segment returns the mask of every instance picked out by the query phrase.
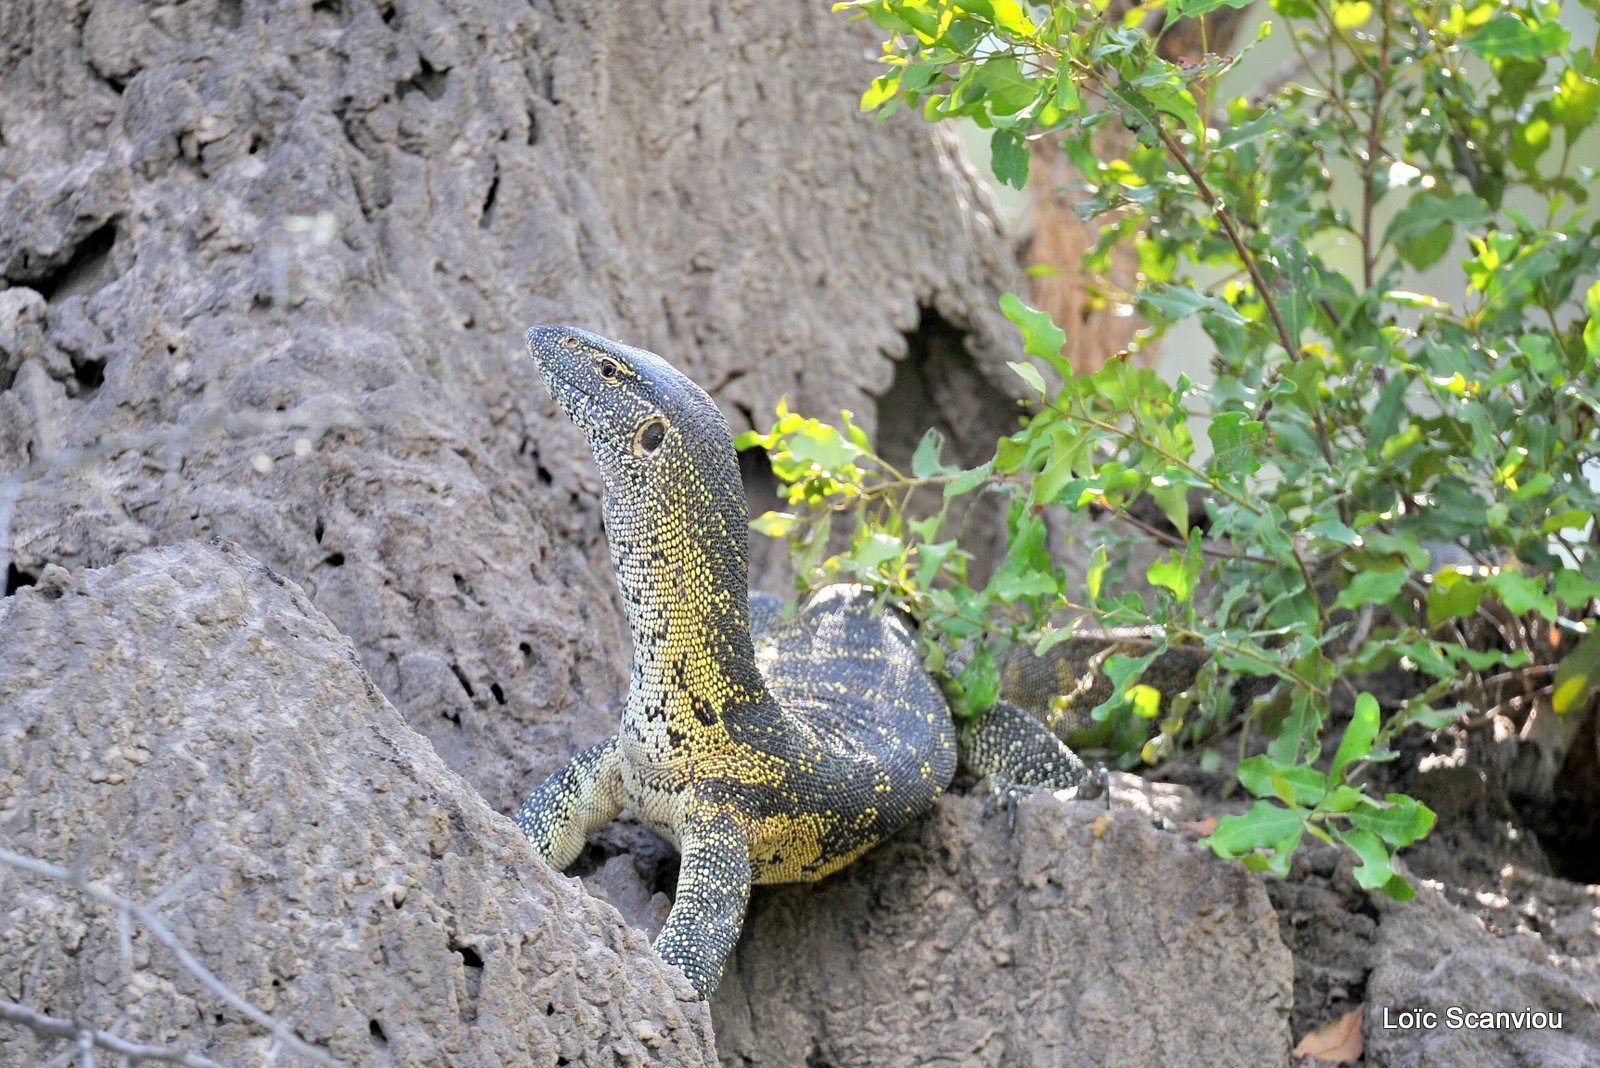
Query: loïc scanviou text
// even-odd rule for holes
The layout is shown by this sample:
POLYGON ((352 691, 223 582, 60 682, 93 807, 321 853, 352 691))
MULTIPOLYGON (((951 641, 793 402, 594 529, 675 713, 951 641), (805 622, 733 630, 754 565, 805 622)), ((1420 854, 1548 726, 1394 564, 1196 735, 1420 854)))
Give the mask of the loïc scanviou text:
POLYGON ((1383 1006, 1380 1013, 1380 1026, 1390 1029, 1445 1029, 1523 1030, 1536 1029, 1559 1030, 1564 1028, 1563 1012, 1538 1010, 1528 1006, 1520 1010, 1476 1011, 1457 1006, 1448 1006, 1441 1010, 1431 1009, 1397 1009, 1383 1006))

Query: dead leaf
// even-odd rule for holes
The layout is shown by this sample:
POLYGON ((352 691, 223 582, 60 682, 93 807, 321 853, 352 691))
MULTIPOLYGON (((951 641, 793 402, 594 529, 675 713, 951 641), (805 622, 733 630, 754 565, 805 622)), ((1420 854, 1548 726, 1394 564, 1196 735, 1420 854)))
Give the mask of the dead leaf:
POLYGON ((1293 1052, 1295 1056, 1308 1056, 1321 1061, 1340 1063, 1357 1060, 1363 1055, 1363 1036, 1361 1028, 1365 1005, 1361 1005, 1308 1034, 1298 1043, 1293 1052))
POLYGON ((1183 829, 1202 837, 1210 835, 1214 829, 1218 818, 1214 816, 1200 821, 1185 821, 1179 824, 1183 829))

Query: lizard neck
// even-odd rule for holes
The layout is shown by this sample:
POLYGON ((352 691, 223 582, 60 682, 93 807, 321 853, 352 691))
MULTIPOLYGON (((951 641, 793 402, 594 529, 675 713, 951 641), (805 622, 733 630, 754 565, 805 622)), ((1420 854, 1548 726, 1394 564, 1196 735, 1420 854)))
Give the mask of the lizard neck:
POLYGON ((701 463, 675 477, 632 486, 606 481, 607 537, 633 640, 634 655, 623 733, 666 742, 669 731, 687 737, 727 737, 740 723, 777 713, 777 706, 756 666, 749 628, 748 575, 748 515, 730 437, 722 450, 700 450, 701 463), (726 457, 720 462, 705 462, 713 451, 726 457))

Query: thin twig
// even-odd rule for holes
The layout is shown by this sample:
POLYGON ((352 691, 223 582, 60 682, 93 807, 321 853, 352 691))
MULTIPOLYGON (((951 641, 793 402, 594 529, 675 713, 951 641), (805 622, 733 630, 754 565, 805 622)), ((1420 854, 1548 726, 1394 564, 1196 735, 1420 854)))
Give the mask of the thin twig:
MULTIPOLYGON (((1186 549, 1189 543, 1181 537, 1162 530, 1134 516, 1123 508, 1113 512, 1114 518, 1133 527, 1141 533, 1163 544, 1176 549, 1186 549)), ((1272 557, 1202 544, 1201 555, 1217 559, 1245 561, 1262 564, 1278 564, 1278 560, 1272 557)))
POLYGON ((1373 96, 1371 101, 1365 154, 1362 160, 1362 218, 1360 235, 1364 286, 1368 291, 1373 288, 1377 256, 1373 241, 1373 217, 1376 200, 1376 173, 1384 128, 1383 123, 1383 107, 1388 89, 1385 73, 1388 69, 1391 40, 1391 13, 1389 4, 1381 4, 1382 30, 1378 68, 1375 72, 1368 68, 1373 80, 1373 96))
MULTIPOLYGON (((38 1034, 72 1040, 81 1046, 87 1040, 91 1049, 96 1046, 127 1058, 158 1061, 194 1068, 224 1068, 219 1062, 175 1046, 160 1046, 133 1042, 112 1033, 41 1013, 15 1002, 0 999, 0 1019, 21 1025, 38 1034)), ((93 1064, 92 1052, 84 1052, 84 1062, 93 1064)))
POLYGON ((1235 227, 1230 213, 1168 130, 1158 122, 1154 128, 1173 159, 1183 169, 1195 186, 1197 192, 1212 211, 1242 261, 1271 317, 1281 345, 1292 360, 1300 359, 1299 347, 1294 343, 1253 253, 1235 227))
POLYGON ((87 896, 117 909, 128 912, 148 929, 154 937, 171 951, 183 967, 209 991, 241 1014, 264 1028, 298 1055, 327 1068, 343 1068, 342 1063, 302 1039, 288 1026, 259 1009, 233 991, 199 961, 156 914, 144 906, 99 883, 90 881, 77 872, 0 847, 0 864, 70 884, 87 896))

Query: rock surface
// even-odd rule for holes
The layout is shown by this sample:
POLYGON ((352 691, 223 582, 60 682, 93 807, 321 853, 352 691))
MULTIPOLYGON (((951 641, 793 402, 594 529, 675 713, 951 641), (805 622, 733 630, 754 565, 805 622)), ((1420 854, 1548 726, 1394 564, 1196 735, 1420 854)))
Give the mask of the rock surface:
MULTIPOLYGON (((1431 1065, 1489 1065, 1537 1068, 1583 1068, 1595 1064, 1600 1040, 1600 957, 1561 954, 1535 934, 1494 935, 1475 916, 1454 907, 1432 890, 1423 890, 1413 902, 1383 905, 1367 989, 1367 1063, 1375 1068, 1424 1068, 1431 1065), (1533 1026, 1513 1020, 1483 1020, 1481 1013, 1560 1013, 1560 1026, 1533 1026), (1435 1013, 1433 1026, 1407 1026, 1406 1011, 1435 1013), (1452 1026, 1451 1009, 1459 1013, 1462 1026, 1452 1026)), ((1595 912, 1591 894, 1588 920, 1592 929, 1595 912)))
POLYGON ((956 1065, 1275 1065, 1288 1060, 1293 964, 1260 881, 1176 832, 1157 830, 1136 809, 1034 796, 1018 804, 1013 828, 1002 810, 975 795, 943 797, 933 815, 816 887, 786 887, 757 892, 741 945, 712 1004, 723 1064, 871 1066, 956 1065))
MULTIPOLYGON (((71 574, 53 568, 39 585, 0 602, 0 838, 7 848, 68 868, 147 905, 229 988, 348 1065, 631 1064, 692 1065, 714 1063, 708 1014, 681 973, 663 964, 617 914, 538 861, 510 821, 497 815, 412 732, 361 671, 353 648, 298 589, 234 550, 191 543, 132 555, 111 568, 71 574)), ((61 883, 0 866, 0 997, 139 1041, 176 1045, 227 1064, 266 1064, 271 1037, 210 994, 137 922, 121 940, 116 912, 61 883)), ((43 1064, 66 1046, 0 1022, 0 1064, 43 1064)))
POLYGON ((643 11, 621 0, 316 0, 190 0, 7 0, 0 7, 0 525, 15 491, 10 588, 50 564, 99 567, 141 547, 222 535, 297 582, 355 644, 370 675, 412 725, 500 811, 508 811, 567 755, 609 733, 627 674, 627 641, 600 535, 598 486, 580 437, 558 414, 522 351, 521 330, 534 321, 570 321, 668 354, 716 395, 736 425, 767 417, 779 396, 820 415, 850 406, 869 427, 925 314, 964 337, 981 372, 1007 381, 997 292, 1021 283, 955 151, 912 115, 880 124, 857 109, 872 68, 870 39, 821 5, 671 0, 643 11))

